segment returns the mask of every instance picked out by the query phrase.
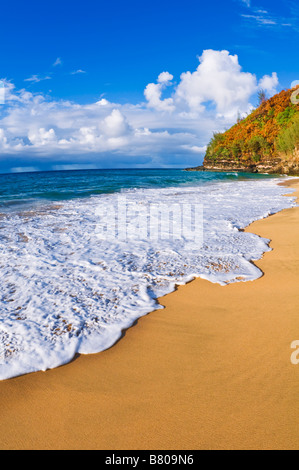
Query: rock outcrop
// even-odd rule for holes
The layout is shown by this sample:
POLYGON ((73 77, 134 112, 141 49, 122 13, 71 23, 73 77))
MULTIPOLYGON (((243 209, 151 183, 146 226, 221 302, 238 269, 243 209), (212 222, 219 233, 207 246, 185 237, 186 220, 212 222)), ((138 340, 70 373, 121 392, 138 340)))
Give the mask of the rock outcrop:
POLYGON ((299 87, 291 90, 284 90, 268 100, 262 102, 260 106, 245 118, 240 120, 234 126, 224 133, 215 133, 208 146, 203 165, 195 168, 189 168, 188 171, 229 171, 299 175, 299 99, 293 99, 299 95, 299 87))

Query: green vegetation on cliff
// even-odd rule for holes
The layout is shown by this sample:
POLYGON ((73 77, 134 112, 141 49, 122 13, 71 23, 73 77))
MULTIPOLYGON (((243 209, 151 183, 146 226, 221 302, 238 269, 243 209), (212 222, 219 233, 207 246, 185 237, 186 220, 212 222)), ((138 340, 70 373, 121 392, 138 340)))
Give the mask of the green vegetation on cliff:
POLYGON ((287 173, 299 171, 299 105, 292 102, 291 98, 295 89, 283 91, 268 100, 261 100, 260 106, 224 133, 215 133, 209 144, 204 161, 204 168, 209 169, 223 169, 237 168, 255 171, 278 171, 287 173))

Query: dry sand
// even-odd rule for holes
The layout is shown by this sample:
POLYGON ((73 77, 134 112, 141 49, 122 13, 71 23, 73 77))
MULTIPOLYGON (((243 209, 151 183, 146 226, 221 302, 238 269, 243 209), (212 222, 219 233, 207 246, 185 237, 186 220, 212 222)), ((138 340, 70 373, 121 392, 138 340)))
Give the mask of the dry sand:
POLYGON ((153 450, 236 449, 299 449, 299 403, 299 367, 291 364, 291 342, 299 338, 299 208, 294 208, 254 223, 248 230, 270 239, 273 251, 266 254, 257 264, 265 274, 260 280, 223 287, 198 279, 160 300, 167 307, 140 319, 113 348, 96 355, 82 356, 67 365, 53 370, 26 375, 0 383, 0 449, 149 449, 153 450))

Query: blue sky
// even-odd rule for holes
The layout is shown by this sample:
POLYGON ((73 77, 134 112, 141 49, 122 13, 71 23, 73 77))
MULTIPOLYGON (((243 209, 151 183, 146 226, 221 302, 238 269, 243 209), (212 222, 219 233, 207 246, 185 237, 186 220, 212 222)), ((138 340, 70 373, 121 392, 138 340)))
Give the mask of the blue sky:
POLYGON ((0 108, 0 171, 22 171, 28 169, 55 169, 89 167, 177 167, 201 163, 206 144, 214 131, 225 129, 235 122, 236 114, 249 112, 256 103, 256 92, 263 85, 269 95, 288 87, 299 78, 298 62, 296 60, 299 31, 299 5, 294 1, 245 0, 209 1, 152 1, 147 3, 133 0, 104 2, 99 0, 42 2, 34 0, 11 1, 1 4, 1 56, 0 77, 6 89, 6 101, 0 108), (233 86, 240 92, 234 97, 233 86))

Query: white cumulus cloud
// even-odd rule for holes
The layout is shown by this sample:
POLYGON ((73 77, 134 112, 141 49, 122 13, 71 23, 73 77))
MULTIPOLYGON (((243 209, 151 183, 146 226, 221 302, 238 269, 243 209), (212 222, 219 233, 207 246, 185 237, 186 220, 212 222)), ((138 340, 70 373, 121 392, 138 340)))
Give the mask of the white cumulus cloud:
POLYGON ((273 94, 277 92, 277 87, 279 83, 278 77, 276 72, 273 72, 271 76, 267 75, 264 76, 259 82, 259 87, 264 90, 270 94, 273 94))
POLYGON ((171 72, 163 71, 159 74, 155 83, 149 83, 144 90, 145 102, 121 104, 111 102, 100 94, 98 100, 89 104, 81 104, 66 100, 54 99, 43 94, 30 92, 24 88, 18 90, 11 81, 3 80, 5 91, 5 104, 0 106, 0 162, 9 158, 12 168, 18 168, 22 166, 18 160, 23 156, 30 159, 30 166, 38 167, 39 161, 55 162, 56 167, 66 165, 86 165, 95 164, 99 167, 150 166, 173 166, 177 165, 190 166, 199 164, 213 132, 222 131, 236 122, 237 115, 248 112, 252 107, 251 100, 261 87, 269 94, 274 93, 278 86, 278 78, 276 72, 257 79, 255 74, 243 71, 237 55, 232 55, 227 51, 206 50, 202 53, 196 70, 183 72, 176 83, 171 72))
POLYGON ((170 112, 175 109, 172 98, 161 99, 163 89, 171 84, 173 77, 169 72, 163 72, 158 76, 157 83, 149 83, 146 87, 144 93, 146 99, 149 107, 161 111, 166 111, 170 112))
POLYGON ((101 127, 106 135, 110 137, 120 137, 130 133, 130 127, 126 119, 119 109, 113 109, 113 111, 105 118, 101 127))
POLYGON ((175 100, 183 106, 187 106, 188 110, 201 112, 206 109, 205 104, 209 102, 215 105, 218 113, 228 116, 249 111, 250 107, 250 98, 256 89, 257 84, 255 75, 247 72, 243 72, 238 60, 238 55, 230 55, 228 51, 205 50, 199 59, 200 63, 194 72, 186 72, 181 75, 181 80, 177 88, 175 95, 175 100))

